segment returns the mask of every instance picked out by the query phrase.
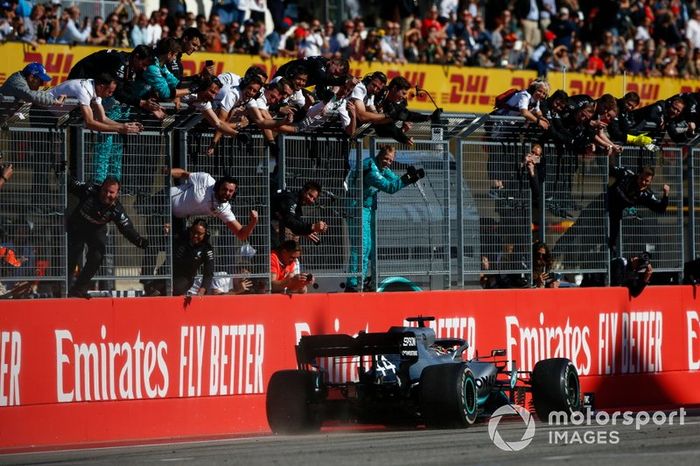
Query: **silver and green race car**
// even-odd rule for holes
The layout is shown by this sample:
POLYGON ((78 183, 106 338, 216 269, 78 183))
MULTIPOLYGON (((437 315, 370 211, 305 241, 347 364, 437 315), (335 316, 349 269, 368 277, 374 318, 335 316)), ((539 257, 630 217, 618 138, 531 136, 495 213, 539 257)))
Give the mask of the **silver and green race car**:
POLYGON ((578 374, 572 362, 564 357, 538 361, 532 372, 518 371, 516 362, 503 359, 506 350, 495 350, 487 357, 467 359, 467 342, 458 338, 437 339, 433 329, 424 324, 434 317, 411 317, 406 320, 417 327, 392 327, 385 333, 360 332, 355 336, 340 334, 302 336, 296 348, 298 369, 274 372, 269 382, 266 403, 268 424, 274 433, 299 433, 319 430, 323 422, 332 420, 375 423, 410 423, 435 428, 466 427, 475 422, 479 416, 489 414, 505 404, 523 405, 530 401, 540 419, 547 419, 551 412, 573 413, 581 408, 581 396, 578 374))

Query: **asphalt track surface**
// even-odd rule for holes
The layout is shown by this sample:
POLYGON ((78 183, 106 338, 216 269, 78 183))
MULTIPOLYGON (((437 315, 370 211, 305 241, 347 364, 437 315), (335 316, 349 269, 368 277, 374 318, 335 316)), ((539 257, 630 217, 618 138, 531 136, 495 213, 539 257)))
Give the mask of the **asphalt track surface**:
MULTIPOLYGON (((334 429, 317 434, 298 436, 264 436, 228 439, 213 441, 36 453, 0 456, 1 464, 102 465, 277 465, 330 466, 357 465, 429 465, 502 464, 507 465, 540 464, 622 465, 653 465, 700 464, 700 415, 686 415, 684 425, 645 425, 636 430, 634 425, 581 426, 551 427, 538 422, 532 442, 521 451, 508 452, 498 449, 490 439, 486 422, 482 421, 468 429, 454 430, 428 430, 422 429, 382 430, 334 429), (614 437, 616 431, 620 441, 614 444, 608 443, 586 444, 583 438, 595 436, 595 440, 614 437), (550 443, 555 429, 560 435, 567 435, 570 443, 566 444, 560 439, 556 444, 550 443)), ((522 440, 526 425, 518 416, 501 419, 498 431, 506 442, 522 440)))

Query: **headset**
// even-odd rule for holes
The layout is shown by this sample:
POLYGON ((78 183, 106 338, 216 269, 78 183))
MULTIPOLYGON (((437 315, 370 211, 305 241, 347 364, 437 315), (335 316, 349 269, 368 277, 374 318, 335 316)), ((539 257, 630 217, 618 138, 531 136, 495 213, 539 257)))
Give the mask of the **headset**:
POLYGON ((205 242, 209 242, 210 237, 209 226, 207 221, 203 218, 196 218, 191 224, 189 228, 191 230, 194 226, 198 225, 202 225, 205 229, 204 243, 205 242))
POLYGON ((386 85, 388 80, 386 75, 383 72, 379 71, 374 71, 376 72, 369 73, 362 78, 362 83, 366 86, 373 80, 377 79, 385 85, 386 85))

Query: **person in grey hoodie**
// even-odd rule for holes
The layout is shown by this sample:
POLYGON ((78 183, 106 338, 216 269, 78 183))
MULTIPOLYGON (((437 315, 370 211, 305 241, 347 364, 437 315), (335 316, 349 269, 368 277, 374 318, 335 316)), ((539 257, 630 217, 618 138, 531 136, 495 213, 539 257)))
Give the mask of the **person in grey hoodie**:
POLYGON ((39 63, 34 62, 26 66, 23 70, 13 73, 3 84, 0 88, 0 95, 11 96, 16 99, 45 106, 62 104, 65 96, 55 98, 48 92, 39 90, 40 87, 51 81, 51 77, 46 72, 45 68, 39 63))

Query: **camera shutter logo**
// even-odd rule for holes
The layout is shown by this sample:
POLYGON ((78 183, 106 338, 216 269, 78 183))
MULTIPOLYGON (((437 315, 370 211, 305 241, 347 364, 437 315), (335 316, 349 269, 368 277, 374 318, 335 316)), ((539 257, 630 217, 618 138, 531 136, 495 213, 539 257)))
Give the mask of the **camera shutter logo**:
POLYGON ((535 421, 529 411, 522 407, 517 405, 504 405, 496 410, 489 419, 488 430, 489 435, 494 444, 501 450, 517 452, 527 447, 531 442, 535 434, 535 421), (518 414, 525 424, 526 428, 521 440, 517 441, 505 441, 502 437, 497 429, 501 420, 504 415, 513 415, 518 414))

